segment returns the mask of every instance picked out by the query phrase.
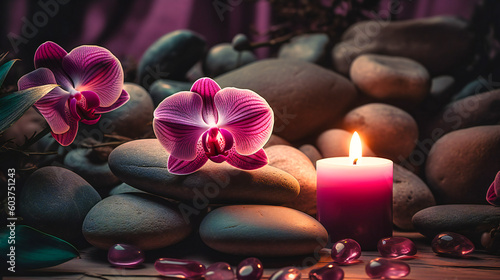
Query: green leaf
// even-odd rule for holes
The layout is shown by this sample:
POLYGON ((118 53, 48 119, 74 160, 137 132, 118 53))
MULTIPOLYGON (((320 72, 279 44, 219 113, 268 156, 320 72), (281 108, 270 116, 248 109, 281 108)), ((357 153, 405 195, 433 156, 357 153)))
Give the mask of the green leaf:
POLYGON ((0 66, 0 86, 2 85, 8 73, 12 66, 17 60, 14 59, 0 66))
POLYGON ((13 264, 9 263, 13 251, 15 255, 15 271, 22 270, 35 269, 54 266, 68 261, 79 256, 78 250, 68 242, 25 225, 16 225, 13 233, 8 226, 0 231, 0 246, 2 254, 0 255, 1 261, 4 265, 7 261, 8 268, 13 264), (15 244, 8 244, 9 240, 15 240, 15 244), (15 238, 8 239, 11 235, 15 238))
POLYGON ((23 115, 33 104, 59 85, 50 84, 49 85, 45 85, 31 88, 20 91, 7 94, 0 97, 0 134, 9 127, 23 115))

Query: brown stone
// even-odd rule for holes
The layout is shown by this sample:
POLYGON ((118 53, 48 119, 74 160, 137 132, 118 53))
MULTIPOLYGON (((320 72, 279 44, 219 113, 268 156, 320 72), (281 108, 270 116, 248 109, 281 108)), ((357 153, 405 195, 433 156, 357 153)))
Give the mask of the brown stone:
POLYGON ((340 73, 348 75, 350 66, 356 57, 362 54, 380 54, 410 58, 420 63, 434 76, 441 74, 447 74, 455 67, 464 63, 471 54, 474 37, 465 21, 455 17, 445 16, 387 22, 374 20, 358 22, 350 27, 342 36, 342 41, 333 48, 332 55, 334 68, 340 73))
POLYGON ((344 118, 343 125, 345 129, 352 132, 357 131, 365 144, 378 156, 387 158, 397 162, 404 160, 409 156, 415 147, 418 136, 418 128, 416 123, 412 116, 400 109, 391 105, 376 103, 372 103, 354 109, 347 114, 344 118))
POLYGON ((314 166, 306 155, 299 150, 293 147, 284 145, 276 145, 265 149, 265 150, 269 160, 269 165, 280 169, 290 174, 296 178, 300 185, 300 193, 295 199, 283 205, 285 206, 296 209, 312 216, 316 216, 316 171, 314 166))
MULTIPOLYGON (((349 156, 349 151, 352 133, 341 129, 331 129, 324 132, 318 137, 316 141, 316 145, 324 158, 333 157, 340 157, 349 156)), ((366 146, 365 142, 362 138, 362 155, 365 156, 375 156, 375 155, 368 146, 366 146)))
POLYGON ((445 135, 435 143, 429 153, 425 167, 427 182, 435 196, 437 202, 441 204, 464 203, 486 204, 486 193, 489 186, 493 181, 498 170, 500 170, 500 125, 493 125, 491 126, 480 126, 463 129, 451 132, 445 135))
POLYGON ((268 101, 274 112, 275 120, 273 133, 291 142, 302 139, 320 131, 333 123, 340 120, 357 95, 356 89, 350 81, 334 72, 311 63, 298 60, 278 59, 264 59, 225 74, 215 79, 221 87, 234 87, 254 90, 268 101))
POLYGON ((405 230, 414 230, 412 222, 412 218, 414 214, 423 209, 436 205, 435 200, 430 190, 427 186, 418 176, 401 166, 394 164, 393 182, 393 223, 399 228, 405 230))
POLYGON ((299 147, 299 150, 307 156, 313 164, 315 167, 316 165, 316 161, 323 158, 323 157, 316 147, 312 145, 308 144, 306 144, 299 147))
POLYGON ((420 103, 428 95, 430 88, 430 78, 428 72, 422 65, 415 61, 407 58, 382 55, 369 54, 365 54, 357 57, 352 64, 350 71, 350 76, 354 84, 365 94, 378 100, 393 104, 399 104, 407 106, 420 103))

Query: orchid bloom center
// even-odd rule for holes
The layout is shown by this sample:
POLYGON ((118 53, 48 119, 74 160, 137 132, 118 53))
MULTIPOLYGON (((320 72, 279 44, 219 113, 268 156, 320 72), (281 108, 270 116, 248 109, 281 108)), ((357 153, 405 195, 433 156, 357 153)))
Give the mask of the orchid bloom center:
POLYGON ((88 106, 87 101, 84 95, 77 91, 70 92, 70 97, 67 102, 69 106, 72 117, 76 119, 90 120, 94 120, 98 118, 100 114, 95 114, 95 108, 88 106))
POLYGON ((232 146, 233 142, 233 138, 231 134, 226 131, 222 131, 217 127, 212 127, 203 134, 202 138, 203 147, 205 151, 206 156, 213 161, 219 163, 225 161, 229 150, 232 146))

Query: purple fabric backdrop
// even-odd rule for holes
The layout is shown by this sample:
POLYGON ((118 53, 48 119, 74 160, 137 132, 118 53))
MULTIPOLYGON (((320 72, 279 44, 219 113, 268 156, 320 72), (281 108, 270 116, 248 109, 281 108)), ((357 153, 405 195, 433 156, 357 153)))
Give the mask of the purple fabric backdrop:
MULTIPOLYGON (((82 10, 63 11, 63 5, 75 4, 68 0, 40 0, 45 3, 55 3, 60 5, 59 13, 72 13, 68 16, 78 15, 82 18, 80 31, 69 30, 65 36, 68 40, 64 42, 58 42, 68 50, 78 45, 85 44, 101 44, 108 48, 121 59, 130 56, 138 60, 149 45, 164 34, 177 29, 191 29, 201 34, 207 39, 209 46, 222 42, 229 42, 235 34, 240 33, 250 34, 253 30, 264 35, 271 23, 271 9, 268 1, 260 0, 252 2, 233 0, 228 2, 230 6, 223 7, 219 6, 219 11, 215 8, 214 3, 221 3, 216 0, 205 1, 197 0, 158 0, 124 1, 113 0, 105 1, 92 1, 82 10), (122 6, 124 2, 129 3, 130 7, 127 12, 121 15, 110 16, 111 12, 122 6), (117 25, 111 34, 105 34, 106 27, 113 23, 117 25)), ((412 1, 401 0, 403 10, 396 16, 400 19, 416 18, 444 14, 455 14, 469 19, 475 4, 479 0, 446 0, 434 1, 430 0, 412 1)), ((7 9, 8 19, 4 28, 4 39, 9 34, 17 34, 22 35, 22 29, 26 22, 34 19, 27 16, 28 10, 27 0, 7 1, 0 5, 7 9)), ((26 57, 32 56, 33 48, 46 40, 52 40, 50 32, 50 22, 60 15, 49 18, 48 24, 39 28, 39 33, 33 39, 28 39, 29 43, 19 45, 19 52, 29 52, 26 57)), ((1 51, 15 52, 9 40, 2 40, 1 51)), ((388 9, 390 0, 381 0, 380 11, 388 9)), ((35 15, 39 11, 44 11, 43 7, 32 5, 31 13, 35 15)), ((264 40, 265 36, 252 35, 252 40, 264 40)), ((260 57, 267 56, 267 50, 262 50, 257 51, 260 57)))

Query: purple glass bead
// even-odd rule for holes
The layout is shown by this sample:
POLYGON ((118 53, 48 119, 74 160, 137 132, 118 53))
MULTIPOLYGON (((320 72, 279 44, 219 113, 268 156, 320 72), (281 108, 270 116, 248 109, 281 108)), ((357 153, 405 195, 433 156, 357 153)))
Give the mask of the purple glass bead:
POLYGON ((132 245, 124 244, 115 244, 109 248, 108 253, 108 260, 112 265, 122 267, 134 267, 139 265, 145 261, 144 253, 137 247, 132 245))
POLYGON ((439 234, 435 236, 431 244, 432 249, 435 253, 440 254, 458 257, 464 256, 468 254, 473 252, 475 248, 473 244, 469 239, 462 235, 457 233, 448 232, 444 232, 439 234))
POLYGON ((291 267, 286 267, 279 270, 274 273, 270 276, 269 280, 300 280, 301 276, 301 271, 294 267, 289 266, 291 267))
POLYGON ((248 258, 244 260, 238 265, 238 267, 236 273, 238 280, 258 280, 262 277, 263 271, 263 266, 259 259, 255 258, 248 258))
POLYGON ((211 265, 207 268, 204 276, 206 280, 233 280, 234 278, 234 272, 232 268, 228 263, 222 262, 218 262, 211 265))
POLYGON ((203 276, 206 270, 205 266, 199 262, 187 260, 167 258, 159 258, 154 265, 155 269, 162 275, 170 277, 187 278, 195 279, 203 276))
POLYGON ((397 258, 416 255, 417 251, 416 245, 409 239, 404 237, 389 237, 387 238, 383 238, 379 240, 377 247, 379 252, 382 257, 391 258, 397 258))
POLYGON ((309 272, 309 279, 312 280, 342 280, 344 277, 344 271, 333 263, 331 263, 327 265, 320 268, 314 269, 309 272))
POLYGON ((340 264, 347 264, 356 260, 361 256, 361 248, 359 244, 355 240, 351 239, 343 239, 333 244, 331 254, 333 261, 340 264))
POLYGON ((380 258, 377 258, 372 260, 366 265, 365 270, 367 275, 371 278, 376 278, 395 279, 407 276, 410 272, 410 266, 402 261, 393 260, 380 258))

